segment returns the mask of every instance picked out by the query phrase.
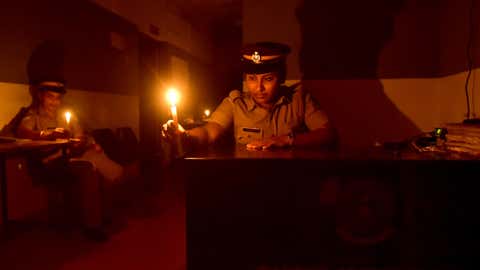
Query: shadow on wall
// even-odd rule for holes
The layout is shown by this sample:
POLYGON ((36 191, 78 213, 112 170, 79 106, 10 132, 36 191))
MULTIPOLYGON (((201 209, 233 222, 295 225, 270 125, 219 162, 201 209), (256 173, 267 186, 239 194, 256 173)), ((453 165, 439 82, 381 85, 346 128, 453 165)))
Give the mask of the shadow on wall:
POLYGON ((372 145, 376 141, 397 141, 405 139, 419 133, 418 127, 400 111, 385 94, 383 86, 378 78, 377 71, 379 56, 387 41, 393 36, 395 16, 403 6, 405 0, 373 0, 359 1, 355 0, 333 1, 304 0, 297 9, 296 13, 300 26, 302 43, 300 51, 300 67, 303 74, 304 84, 319 101, 337 129, 342 147, 364 147, 372 145))

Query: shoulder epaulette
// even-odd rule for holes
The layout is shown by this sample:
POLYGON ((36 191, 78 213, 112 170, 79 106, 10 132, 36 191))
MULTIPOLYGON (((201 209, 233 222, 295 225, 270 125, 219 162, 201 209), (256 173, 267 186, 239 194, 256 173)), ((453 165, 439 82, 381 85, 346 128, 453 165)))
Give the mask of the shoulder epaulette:
POLYGON ((242 97, 242 93, 238 90, 234 90, 229 93, 229 98, 233 101, 237 99, 242 97))

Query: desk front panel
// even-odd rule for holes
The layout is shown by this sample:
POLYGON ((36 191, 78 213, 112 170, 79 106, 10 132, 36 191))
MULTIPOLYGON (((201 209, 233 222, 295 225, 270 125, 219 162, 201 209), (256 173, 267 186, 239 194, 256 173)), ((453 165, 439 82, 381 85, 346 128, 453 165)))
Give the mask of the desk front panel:
POLYGON ((372 257, 370 262, 382 259, 392 262, 409 261, 417 263, 436 258, 456 261, 467 253, 457 252, 464 242, 472 221, 468 215, 462 215, 457 209, 472 209, 473 183, 469 175, 480 168, 476 161, 394 160, 342 159, 239 158, 209 158, 186 159, 177 164, 177 168, 185 174, 187 194, 187 250, 190 269, 201 269, 208 266, 210 270, 225 267, 243 269, 264 264, 308 265, 322 263, 338 263, 350 260, 355 263, 368 263, 368 256, 372 257), (341 222, 357 225, 356 229, 366 226, 364 232, 375 225, 392 226, 396 231, 385 240, 373 245, 366 244, 359 248, 352 248, 352 244, 338 236, 337 229, 341 222), (362 220, 362 215, 349 215, 348 200, 357 209, 361 209, 362 199, 358 194, 366 195, 377 212, 375 221, 362 220), (336 190, 325 192, 325 183, 335 182, 336 190), (322 200, 323 195, 336 192, 334 201, 322 200), (377 257, 378 248, 389 251, 381 258, 377 257), (373 183, 374 189, 366 187, 358 182, 373 183))

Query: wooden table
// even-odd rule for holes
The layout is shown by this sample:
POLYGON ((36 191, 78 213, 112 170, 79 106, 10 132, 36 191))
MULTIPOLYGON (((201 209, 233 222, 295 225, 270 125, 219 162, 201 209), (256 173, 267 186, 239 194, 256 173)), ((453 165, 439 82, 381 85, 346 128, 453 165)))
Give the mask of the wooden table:
POLYGON ((8 183, 6 175, 6 162, 9 157, 23 155, 27 156, 34 152, 53 148, 51 147, 56 147, 64 149, 68 145, 69 141, 67 140, 60 140, 60 139, 52 141, 35 141, 29 140, 17 139, 14 141, 8 142, 4 142, 0 143, 0 182, 1 194, 2 216, 3 227, 8 229, 8 202, 7 185, 8 183))
MULTIPOLYGON (((241 146, 230 149, 213 149, 188 155, 177 163, 178 172, 183 174, 186 180, 187 212, 187 245, 188 269, 253 269, 262 263, 281 264, 316 264, 320 262, 341 263, 346 254, 360 245, 353 244, 349 246, 335 232, 341 207, 337 205, 322 206, 319 200, 322 183, 332 178, 349 183, 375 178, 376 183, 385 183, 387 189, 394 192, 394 213, 386 213, 388 226, 394 226, 397 231, 393 238, 403 242, 402 259, 409 253, 422 261, 428 256, 446 260, 452 259, 456 262, 461 259, 448 257, 453 253, 458 253, 458 247, 474 226, 470 224, 466 230, 464 225, 472 220, 462 215, 456 209, 475 209, 471 202, 474 191, 470 185, 469 175, 476 173, 480 167, 480 160, 466 160, 450 154, 420 154, 410 151, 386 151, 380 148, 361 151, 329 152, 302 150, 248 151, 241 146)), ((365 251, 374 245, 366 244, 365 251)))

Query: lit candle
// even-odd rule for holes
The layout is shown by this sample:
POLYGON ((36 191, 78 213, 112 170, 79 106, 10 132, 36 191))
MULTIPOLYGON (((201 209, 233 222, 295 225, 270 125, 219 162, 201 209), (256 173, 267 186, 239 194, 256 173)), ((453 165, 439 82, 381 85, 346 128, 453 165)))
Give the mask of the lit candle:
POLYGON ((210 114, 210 110, 208 109, 207 108, 204 112, 205 118, 208 118, 210 114))
POLYGON ((71 116, 71 112, 67 111, 66 113, 65 111, 65 118, 67 126, 68 128, 70 123, 70 122, 72 114, 71 116))
MULTIPOLYGON (((176 127, 178 124, 178 118, 176 105, 180 98, 179 95, 178 91, 174 88, 170 88, 167 92, 167 99, 170 104, 170 109, 172 117, 172 119, 176 127)), ((184 154, 183 148, 182 141, 180 136, 176 136, 176 144, 175 142, 176 147, 174 155, 177 156, 183 156, 184 154)))
POLYGON ((176 125, 178 122, 178 117, 177 112, 176 105, 179 99, 179 95, 178 91, 174 88, 170 88, 167 92, 167 100, 169 101, 170 105, 170 109, 172 117, 172 119, 176 125))
POLYGON ((177 112, 176 105, 171 105, 170 111, 171 111, 172 118, 174 122, 174 123, 178 123, 178 117, 177 112))

